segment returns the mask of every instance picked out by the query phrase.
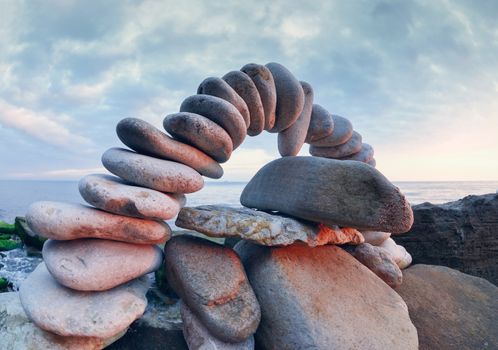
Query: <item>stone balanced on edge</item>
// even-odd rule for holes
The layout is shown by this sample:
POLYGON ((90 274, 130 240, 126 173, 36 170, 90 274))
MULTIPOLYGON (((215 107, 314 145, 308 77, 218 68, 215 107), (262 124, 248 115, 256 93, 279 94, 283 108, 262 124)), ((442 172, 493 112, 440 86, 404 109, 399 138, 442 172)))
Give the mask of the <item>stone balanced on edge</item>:
POLYGON ((111 148, 102 155, 102 164, 115 176, 99 174, 85 176, 79 183, 80 194, 90 206, 52 202, 38 202, 31 205, 26 216, 30 228, 48 239, 43 248, 44 260, 20 287, 21 303, 28 317, 40 328, 61 336, 100 339, 106 344, 123 334, 132 322, 143 314, 147 302, 145 296, 149 283, 147 274, 159 268, 164 260, 167 282, 180 297, 185 337, 190 349, 254 349, 255 343, 269 349, 334 348, 368 347, 374 349, 393 348, 414 349, 418 347, 417 333, 409 318, 406 303, 391 289, 402 283, 402 271, 412 260, 403 247, 396 245, 389 235, 407 232, 413 223, 413 214, 404 196, 375 167, 374 152, 346 118, 329 113, 324 107, 313 103, 314 92, 310 84, 298 81, 289 70, 276 62, 263 65, 249 64, 220 78, 208 78, 200 84, 197 95, 190 96, 181 104, 180 112, 164 117, 164 127, 171 137, 141 119, 127 118, 117 124, 118 138, 131 149, 111 148), (240 201, 246 208, 230 208, 221 206, 185 207, 185 195, 203 189, 203 176, 218 179, 224 174, 221 166, 248 135, 255 136, 264 130, 278 134, 278 149, 283 158, 271 162, 261 169, 245 188, 240 201), (171 230, 164 221, 178 216, 176 225, 216 237, 236 237, 241 239, 234 249, 197 237, 182 235, 171 239, 171 230), (296 157, 305 142, 309 143, 312 157, 296 157), (156 244, 164 244, 164 254, 156 244))

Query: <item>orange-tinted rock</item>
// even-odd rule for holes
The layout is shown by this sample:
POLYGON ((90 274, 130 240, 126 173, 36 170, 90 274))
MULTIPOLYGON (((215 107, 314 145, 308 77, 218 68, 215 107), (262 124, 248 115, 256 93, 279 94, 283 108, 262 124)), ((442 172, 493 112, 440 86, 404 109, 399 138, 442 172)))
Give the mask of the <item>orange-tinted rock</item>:
POLYGON ((337 146, 331 147, 318 147, 315 145, 311 145, 309 150, 311 155, 319 157, 334 158, 334 159, 347 157, 356 153, 360 151, 362 147, 362 138, 360 134, 356 132, 353 132, 353 135, 350 140, 343 144, 337 146))
POLYGON ((334 122, 332 114, 320 105, 314 104, 312 108, 312 112, 306 138, 306 143, 313 143, 328 136, 332 134, 334 130, 334 122))

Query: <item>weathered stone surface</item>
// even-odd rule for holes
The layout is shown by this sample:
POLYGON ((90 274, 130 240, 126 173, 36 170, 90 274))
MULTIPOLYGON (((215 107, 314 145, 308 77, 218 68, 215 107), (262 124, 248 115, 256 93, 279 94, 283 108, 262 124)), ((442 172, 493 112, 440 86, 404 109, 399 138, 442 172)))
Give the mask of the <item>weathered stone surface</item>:
POLYGON ((242 240, 235 248, 240 255, 246 269, 248 277, 261 305, 262 316, 260 325, 255 335, 257 348, 269 349, 417 349, 418 344, 416 329, 410 321, 407 308, 401 297, 367 268, 338 246, 330 245, 312 248, 301 245, 293 245, 281 248, 273 248, 258 246, 242 240))
POLYGON ((254 350, 254 337, 251 336, 243 342, 239 343, 229 343, 222 341, 211 335, 204 325, 200 321, 192 312, 185 303, 181 302, 181 312, 183 323, 183 334, 190 350, 246 350, 254 350))
POLYGON ((206 95, 193 95, 183 101, 180 108, 180 112, 189 112, 199 114, 211 120, 223 128, 231 137, 233 144, 233 149, 235 149, 244 141, 246 134, 246 125, 243 117, 237 109, 237 108, 230 103, 218 97, 206 95))
POLYGON ((64 241, 48 240, 43 247, 43 257, 47 268, 53 277, 61 284, 69 288, 82 291, 104 291, 110 289, 158 269, 162 265, 163 255, 162 251, 158 246, 134 244, 102 239, 77 239, 79 240, 64 241))
POLYGON ((82 178, 79 183, 79 191, 81 195, 86 202, 100 209, 113 213, 128 216, 142 218, 148 218, 162 220, 168 220, 176 216, 181 207, 181 202, 185 201, 184 194, 168 194, 132 185, 117 177, 103 174, 92 174, 82 178))
POLYGON ((471 276, 443 266, 415 265, 404 271, 404 282, 397 290, 408 306, 410 317, 418 331, 421 350, 427 350, 438 349, 442 350, 459 349, 465 350, 478 349, 495 349, 498 344, 498 288, 484 279, 471 276))
POLYGON ((113 337, 126 329, 132 322, 143 314, 147 303, 145 294, 149 286, 148 278, 144 277, 104 292, 85 292, 77 291, 64 287, 56 282, 46 268, 43 262, 28 277, 21 286, 19 293, 22 305, 27 315, 38 327, 63 336, 75 336, 105 338, 113 337))
POLYGON ((32 350, 98 350, 102 349, 123 335, 122 333, 107 339, 91 337, 62 336, 45 331, 37 326, 28 319, 22 306, 17 292, 10 292, 8 293, 0 293, 0 348, 6 350, 23 350, 27 349, 32 350))
POLYGON ((106 169, 125 180, 138 185, 163 192, 182 193, 190 193, 198 191, 203 187, 204 183, 202 176, 193 169, 183 164, 142 155, 125 149, 117 148, 111 148, 102 155, 102 162, 106 169))
POLYGON ((297 120, 288 128, 278 133, 278 147, 279 151, 282 156, 294 156, 298 154, 304 143, 308 131, 313 103, 314 94, 311 85, 305 82, 300 82, 304 92, 305 100, 304 107, 297 120))
POLYGON ((229 159, 233 149, 233 144, 229 134, 218 124, 203 116, 198 114, 186 112, 181 112, 166 116, 163 123, 165 130, 175 138, 181 141, 189 144, 199 149, 217 161, 221 163, 225 162, 229 159))
POLYGON ((263 167, 251 180, 245 188, 241 196, 241 204, 247 207, 268 211, 277 211, 300 218, 329 225, 338 225, 344 227, 351 227, 361 230, 375 230, 396 233, 400 233, 408 231, 413 221, 413 215, 409 204, 398 188, 393 185, 380 172, 364 163, 352 161, 344 161, 313 157, 285 157, 273 161, 263 167))
POLYGON ((331 158, 344 158, 359 152, 362 147, 362 138, 360 134, 354 131, 352 136, 350 140, 343 144, 338 146, 330 147, 318 147, 314 145, 310 145, 310 152, 313 156, 331 158))
POLYGON ((314 143, 318 140, 325 138, 332 134, 335 128, 334 121, 332 114, 328 112, 325 108, 317 104, 313 104, 311 118, 306 137, 305 142, 310 143, 314 143))
POLYGON ((415 219, 412 229, 405 236, 395 238, 397 243, 403 245, 412 255, 415 264, 422 263, 448 266, 469 274, 484 278, 498 286, 498 237, 498 193, 479 196, 468 196, 460 200, 439 205, 435 205, 428 203, 413 206, 415 219))
POLYGON ((243 99, 246 103, 250 113, 250 122, 247 131, 248 135, 253 136, 260 134, 263 131, 265 118, 263 106, 257 87, 248 75, 241 71, 232 71, 223 76, 223 78, 243 99))
POLYGON ((273 77, 269 69, 263 65, 251 63, 244 66, 240 69, 251 78, 257 88, 262 104, 265 118, 264 123, 264 130, 271 130, 275 123, 276 99, 276 91, 273 77))
POLYGON ((361 231, 362 235, 364 236, 365 242, 375 246, 377 246, 383 243, 386 239, 390 238, 391 234, 391 233, 387 232, 373 231, 361 231))
MULTIPOLYGON (((336 115, 331 115, 333 122, 333 131, 325 137, 321 138, 316 138, 309 142, 318 147, 331 147, 340 145, 345 143, 350 140, 353 134, 353 127, 350 121, 343 117, 336 115)), ((317 133, 321 131, 318 130, 317 133)))
POLYGON ((341 158, 343 160, 352 160, 359 161, 367 163, 374 158, 374 151, 373 147, 368 144, 364 143, 363 143, 360 151, 349 156, 341 158))
POLYGON ((197 90, 197 94, 202 94, 214 96, 221 98, 229 102, 237 108, 244 119, 247 128, 251 124, 250 113, 247 105, 243 98, 224 80, 220 78, 216 77, 208 77, 200 84, 197 90))
POLYGON ((241 263, 238 257, 233 250, 201 238, 184 235, 174 237, 165 247, 165 256, 166 276, 170 285, 192 311, 213 335, 222 341, 235 343, 244 341, 255 332, 260 320, 260 310, 258 302, 248 281, 241 263))
POLYGON ((395 288, 401 285, 403 276, 401 271, 391 254, 387 250, 365 243, 354 247, 352 254, 357 260, 367 267, 392 288, 395 288))
POLYGON ((304 93, 300 83, 289 70, 279 63, 272 62, 265 65, 270 71, 273 77, 275 85, 277 97, 276 108, 276 119, 274 127, 269 132, 279 132, 288 128, 295 122, 301 113, 304 106, 304 93))
POLYGON ((121 141, 126 145, 139 153, 159 158, 175 161, 187 165, 203 175, 212 178, 221 178, 223 174, 223 170, 217 162, 207 155, 194 147, 173 139, 150 124, 140 119, 134 118, 125 118, 119 122, 116 128, 117 134, 121 141))
POLYGON ((168 225, 163 222, 128 217, 109 213, 89 207, 77 204, 72 204, 57 202, 42 201, 33 203, 29 208, 26 217, 28 224, 32 230, 45 237, 58 240, 71 240, 81 238, 101 238, 143 244, 149 244, 162 243, 169 239, 171 235, 171 231, 168 225))

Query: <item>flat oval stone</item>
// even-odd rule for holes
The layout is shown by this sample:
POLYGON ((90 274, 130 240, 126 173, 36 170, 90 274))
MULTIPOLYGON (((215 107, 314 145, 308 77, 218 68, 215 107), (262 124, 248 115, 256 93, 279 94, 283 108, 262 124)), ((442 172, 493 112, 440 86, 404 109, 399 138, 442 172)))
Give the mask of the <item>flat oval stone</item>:
POLYGON ((168 225, 164 222, 134 218, 109 213, 83 205, 44 201, 32 203, 26 214, 26 219, 30 228, 38 234, 45 237, 58 240, 71 240, 81 238, 100 238, 142 244, 150 244, 163 243, 171 237, 171 231, 168 225))
POLYGON ((355 228, 361 230, 382 231, 396 233, 408 232, 413 222, 413 213, 409 203, 397 188, 377 170, 361 162, 335 160, 317 157, 298 157, 280 158, 269 163, 259 170, 243 190, 241 197, 241 204, 247 207, 268 211, 278 211, 299 218, 329 225, 336 225, 355 228))
POLYGON ((161 266, 163 259, 162 249, 155 245, 134 244, 103 239, 89 238, 66 241, 48 240, 43 247, 43 258, 47 268, 53 277, 61 284, 71 289, 83 291, 105 291, 144 275, 156 270, 161 266))
POLYGON ((245 100, 250 112, 250 123, 247 131, 248 135, 253 136, 260 134, 264 128, 265 117, 262 102, 257 87, 249 76, 243 72, 239 71, 232 71, 223 76, 223 79, 245 100))
POLYGON ((121 141, 126 145, 139 153, 168 160, 172 160, 187 165, 203 175, 212 178, 221 178, 223 174, 223 170, 217 162, 201 151, 194 147, 173 139, 150 124, 138 118, 125 118, 119 122, 116 128, 117 134, 121 141))
POLYGON ((367 164, 375 168, 376 166, 376 162, 375 158, 372 158, 370 161, 366 162, 367 164))
POLYGON ((310 141, 310 143, 318 147, 331 147, 340 145, 346 143, 352 137, 353 133, 353 127, 350 121, 343 117, 336 115, 331 114, 334 125, 332 133, 325 137, 321 138, 316 138, 310 141))
POLYGON ((104 292, 81 292, 64 287, 55 281, 42 262, 28 277, 21 285, 19 293, 22 305, 28 317, 39 327, 62 336, 76 336, 106 338, 112 337, 126 329, 131 323, 143 314, 147 303, 145 295, 150 283, 146 277, 134 280, 128 283, 104 292))
POLYGON ((210 156, 217 161, 221 163, 225 162, 229 159, 233 149, 232 141, 229 135, 224 129, 214 122, 209 119, 198 114, 183 112, 167 115, 163 121, 164 129, 175 138, 192 145, 210 156))
POLYGON ((241 263, 236 253, 231 249, 201 238, 185 235, 175 237, 164 247, 165 257, 166 277, 169 284, 213 336, 225 342, 237 343, 245 341, 255 332, 260 320, 260 311, 259 304, 248 281, 241 263))
POLYGON ((288 128, 295 122, 303 110, 304 104, 304 93, 300 83, 289 70, 279 63, 272 62, 265 65, 271 72, 274 79, 277 97, 276 112, 276 121, 274 126, 269 132, 279 132, 288 128))
POLYGON ((390 253, 393 257, 394 261, 398 264, 401 262, 404 257, 404 251, 399 248, 402 246, 397 245, 395 241, 391 238, 388 238, 379 245, 379 247, 384 249, 390 253))
POLYGON ((251 63, 242 67, 241 70, 251 78, 257 88, 262 104, 265 118, 264 125, 264 130, 271 130, 275 123, 276 99, 276 90, 273 77, 269 69, 263 65, 251 63))
POLYGON ((161 192, 131 185, 119 178, 114 176, 102 174, 92 174, 82 178, 79 183, 79 191, 81 195, 86 202, 100 209, 116 214, 141 218, 147 218, 161 220, 168 220, 177 215, 181 207, 181 202, 184 202, 184 198, 177 198, 185 196, 183 194, 173 195, 166 194, 161 192))
POLYGON ((243 117, 247 128, 250 124, 250 113, 247 105, 243 98, 225 81, 223 79, 215 77, 208 77, 200 84, 197 90, 197 94, 202 94, 214 96, 221 98, 229 102, 237 108, 243 117))
POLYGON ((397 263, 400 269, 402 270, 410 266, 412 262, 412 257, 403 246, 399 245, 397 246, 400 248, 397 248, 401 251, 402 257, 397 263))
POLYGON ((111 148, 104 153, 102 157, 102 163, 107 170, 125 180, 135 184, 162 192, 181 193, 190 193, 198 191, 203 188, 204 182, 202 176, 193 169, 183 164, 142 155, 122 148, 111 148))
POLYGON ((391 234, 391 233, 387 232, 373 231, 365 231, 361 232, 365 239, 365 243, 368 243, 372 245, 377 246, 383 243, 386 239, 390 238, 391 234))
POLYGON ((300 82, 304 91, 305 101, 303 109, 297 120, 288 128, 278 133, 278 148, 281 156, 294 156, 298 154, 305 141, 310 121, 314 95, 311 85, 305 82, 300 82))
POLYGON ((307 133, 306 140, 307 143, 313 143, 332 134, 335 126, 334 123, 333 115, 330 113, 322 106, 317 104, 313 104, 311 117, 310 122, 307 133))
POLYGON ((246 134, 246 125, 242 116, 235 106, 228 102, 218 97, 206 95, 193 95, 183 101, 180 108, 180 112, 187 112, 199 114, 211 120, 223 128, 230 136, 232 140, 234 150, 244 141, 246 134))
POLYGON ((360 161, 366 163, 373 159, 374 155, 374 151, 373 147, 368 144, 364 143, 363 143, 360 151, 349 156, 341 158, 339 159, 346 160, 351 160, 360 161))
POLYGON ((330 147, 318 147, 314 145, 311 145, 309 150, 311 155, 319 157, 332 158, 336 159, 339 158, 343 158, 354 154, 360 151, 362 147, 362 138, 360 134, 354 131, 351 139, 344 144, 338 146, 330 147))

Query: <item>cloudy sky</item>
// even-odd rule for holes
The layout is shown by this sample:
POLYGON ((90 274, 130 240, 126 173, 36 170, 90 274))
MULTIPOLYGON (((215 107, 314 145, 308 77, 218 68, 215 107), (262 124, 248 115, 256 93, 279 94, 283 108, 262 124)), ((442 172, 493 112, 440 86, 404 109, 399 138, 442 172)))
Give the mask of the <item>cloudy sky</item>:
MULTIPOLYGON (((100 154, 108 148, 120 144, 114 132, 116 123, 126 116, 140 117, 159 127, 165 115, 177 111, 182 100, 195 92, 199 83, 207 76, 221 76, 250 62, 263 63, 274 61, 284 64, 300 79, 311 83, 315 91, 315 100, 334 113, 348 117, 366 141, 374 146, 379 169, 392 180, 498 180, 498 15, 498 1, 308 1, 239 2, 235 1, 32 1, 0 0, 0 179, 76 179, 89 172, 101 171, 100 154)), ((225 166, 225 180, 247 180, 260 166, 277 157, 276 135, 264 134, 246 140, 225 166)))

